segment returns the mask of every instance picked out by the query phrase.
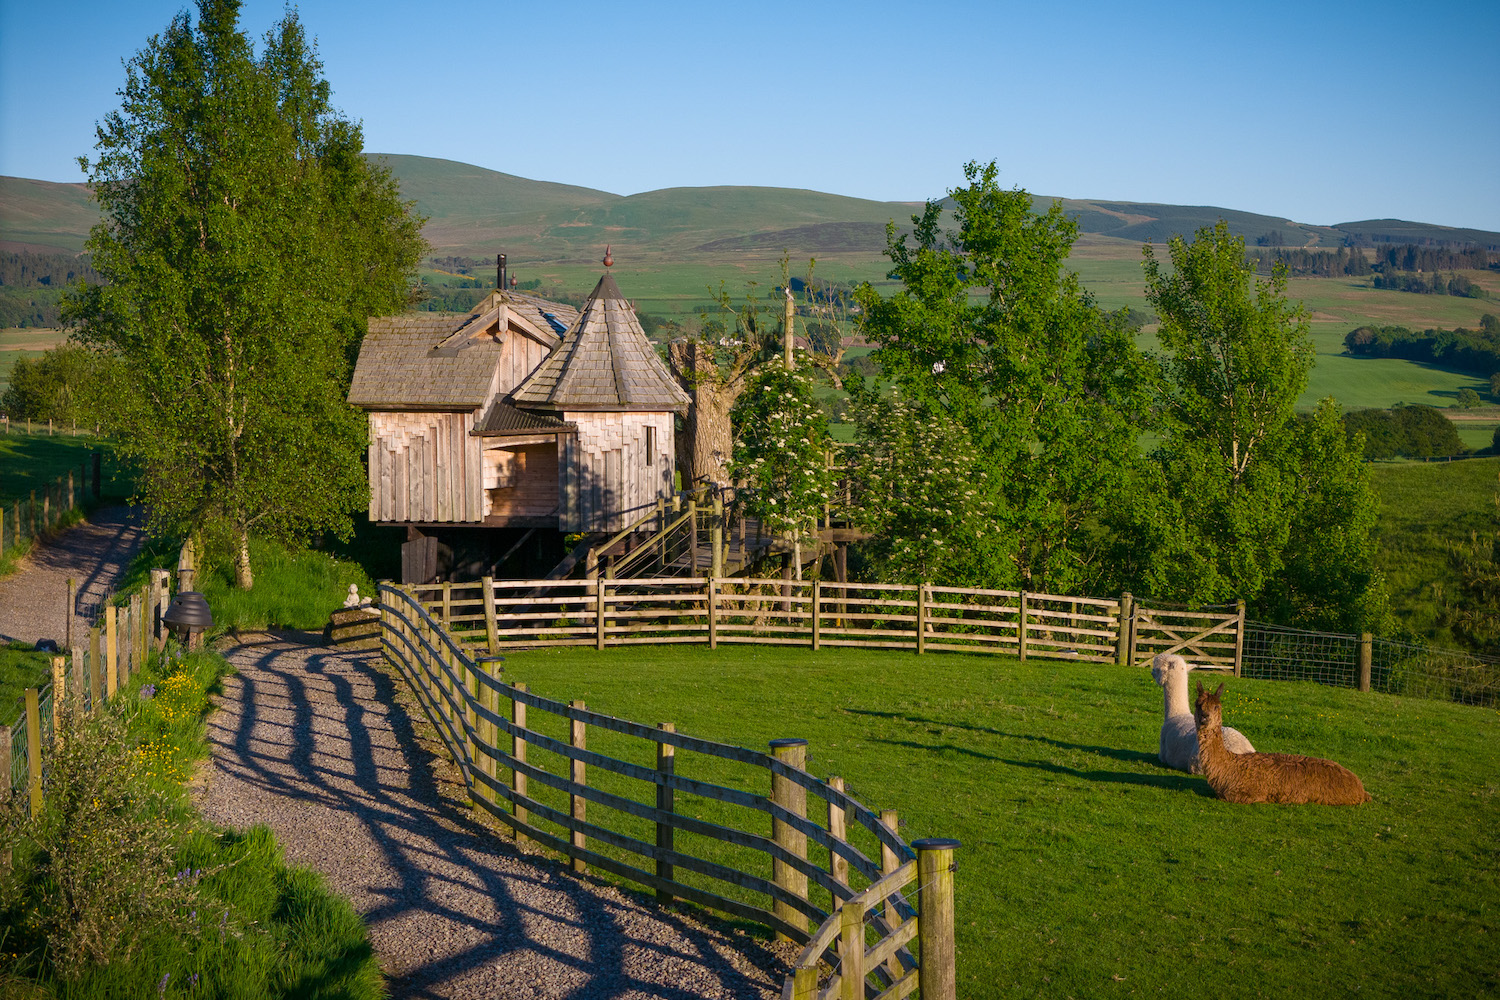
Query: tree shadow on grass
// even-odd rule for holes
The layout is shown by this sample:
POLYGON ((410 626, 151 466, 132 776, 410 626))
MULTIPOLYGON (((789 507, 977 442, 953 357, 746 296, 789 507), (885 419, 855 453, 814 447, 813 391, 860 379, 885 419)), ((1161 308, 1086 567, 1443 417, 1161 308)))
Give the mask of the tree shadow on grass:
POLYGON ((767 980, 751 978, 743 968, 771 969, 780 964, 765 943, 749 937, 725 938, 678 914, 641 904, 639 897, 600 891, 553 860, 521 852, 460 803, 467 795, 461 778, 422 724, 403 683, 385 669, 378 654, 314 648, 305 634, 246 637, 228 653, 238 669, 237 682, 229 684, 224 715, 209 721, 218 783, 240 782, 244 789, 219 788, 239 822, 266 822, 275 829, 292 863, 311 863, 354 903, 387 967, 392 998, 464 996, 607 997, 646 996, 685 1000, 710 992, 727 997, 765 997, 767 980), (637 933, 654 909, 648 934, 637 933))
POLYGON ((845 711, 851 714, 905 721, 916 724, 937 726, 990 735, 1002 738, 1024 740, 1043 743, 1062 749, 1091 753, 1123 762, 1159 765, 1158 754, 1113 747, 1073 743, 1037 735, 1005 732, 997 729, 941 719, 933 719, 902 712, 885 712, 861 709, 846 708, 845 711))

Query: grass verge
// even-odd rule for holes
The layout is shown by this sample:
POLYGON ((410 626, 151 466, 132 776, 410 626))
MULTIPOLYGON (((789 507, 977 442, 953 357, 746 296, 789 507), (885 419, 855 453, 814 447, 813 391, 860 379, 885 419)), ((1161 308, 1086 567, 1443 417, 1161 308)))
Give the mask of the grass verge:
MULTIPOLYGON (((958 837, 957 941, 960 994, 964 997, 1194 995, 1221 997, 1360 995, 1397 998, 1494 995, 1500 984, 1492 948, 1500 923, 1500 851, 1492 833, 1500 822, 1500 788, 1491 765, 1500 712, 1295 683, 1228 679, 1224 717, 1262 748, 1338 759, 1360 775, 1375 801, 1353 808, 1239 806, 1212 799, 1203 778, 1165 769, 1155 760, 1162 702, 1160 691, 1140 669, 903 652, 727 647, 526 650, 508 655, 505 676, 553 699, 585 699, 588 708, 649 723, 673 721, 681 732, 764 749, 770 738, 808 738, 811 772, 840 775, 867 806, 898 809, 904 835, 958 837)), ((679 758, 679 773, 732 783, 701 758, 679 758)), ((679 806, 706 820, 719 819, 715 802, 679 795, 679 806)), ((528 724, 566 740, 550 716, 533 711, 528 724)), ((611 753, 610 733, 589 731, 589 749, 611 753)))
POLYGON ((144 997, 335 997, 359 1000, 384 996, 383 984, 361 920, 347 902, 329 893, 317 873, 285 866, 273 835, 263 827, 240 834, 211 829, 195 814, 186 783, 208 751, 203 720, 227 663, 214 653, 204 652, 152 665, 135 677, 111 705, 87 720, 60 714, 41 815, 30 820, 13 808, 5 814, 4 835, 15 856, 0 896, 0 995, 67 998, 144 997))

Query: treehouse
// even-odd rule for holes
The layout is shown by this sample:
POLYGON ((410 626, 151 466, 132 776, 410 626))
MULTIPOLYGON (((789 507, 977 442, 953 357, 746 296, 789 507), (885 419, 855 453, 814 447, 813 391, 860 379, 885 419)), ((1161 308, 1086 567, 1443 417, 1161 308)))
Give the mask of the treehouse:
POLYGON ((369 413, 369 519, 378 524, 407 526, 412 539, 452 529, 524 528, 563 533, 614 532, 674 492, 674 418, 686 410, 689 400, 662 363, 612 277, 606 272, 581 310, 512 291, 495 291, 468 314, 413 314, 371 320, 352 379, 349 401, 369 413))

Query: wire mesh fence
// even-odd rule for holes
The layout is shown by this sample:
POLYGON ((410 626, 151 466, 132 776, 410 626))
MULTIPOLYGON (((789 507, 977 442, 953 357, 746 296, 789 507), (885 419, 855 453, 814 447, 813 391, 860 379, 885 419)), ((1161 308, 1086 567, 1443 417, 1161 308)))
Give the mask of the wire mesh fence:
POLYGON ((1306 631, 1258 622, 1246 622, 1241 676, 1259 679, 1304 680, 1340 687, 1360 687, 1362 646, 1371 690, 1417 697, 1450 700, 1465 704, 1494 705, 1500 702, 1500 659, 1395 640, 1306 631))

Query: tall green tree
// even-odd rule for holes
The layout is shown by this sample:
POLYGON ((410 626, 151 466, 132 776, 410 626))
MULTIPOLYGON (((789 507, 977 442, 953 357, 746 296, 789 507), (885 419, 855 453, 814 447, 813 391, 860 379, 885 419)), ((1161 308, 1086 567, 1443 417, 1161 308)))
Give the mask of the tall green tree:
POLYGON ((1383 586, 1373 566, 1372 530, 1377 505, 1362 461, 1363 439, 1345 434, 1336 402, 1326 399, 1313 417, 1298 419, 1294 406, 1306 386, 1314 355, 1304 311, 1286 297, 1286 266, 1278 264, 1269 280, 1256 280, 1242 240, 1221 223, 1198 231, 1192 243, 1178 236, 1169 245, 1170 269, 1163 267, 1149 245, 1144 250, 1146 293, 1160 320, 1158 336, 1163 348, 1160 409, 1165 418, 1160 446, 1153 452, 1152 488, 1138 499, 1146 535, 1138 540, 1144 589, 1155 596, 1191 602, 1248 601, 1258 613, 1284 623, 1346 628, 1375 626, 1384 613, 1383 586))
MULTIPOLYGON (((1079 230, 1056 202, 1043 214, 1033 214, 1030 194, 999 187, 996 166, 971 163, 964 168, 968 184, 951 192, 953 231, 941 228, 948 206, 931 200, 917 217, 910 242, 888 225, 888 253, 902 289, 886 299, 866 283, 857 293, 864 335, 878 346, 875 358, 913 406, 928 409, 962 430, 989 472, 977 485, 990 492, 979 506, 993 513, 997 530, 1011 541, 1003 558, 976 561, 972 583, 1066 590, 1093 584, 1102 572, 1099 516, 1118 500, 1134 459, 1150 374, 1123 316, 1103 313, 1064 264, 1079 230)), ((932 521, 956 526, 944 545, 972 545, 967 528, 933 508, 932 521)))
POLYGON ((111 423, 125 451, 143 467, 141 490, 156 530, 222 529, 234 549, 237 584, 252 587, 248 540, 251 531, 292 538, 319 530, 348 531, 352 513, 367 503, 360 460, 365 434, 362 416, 345 404, 346 385, 367 316, 402 308, 423 247, 419 223, 388 172, 363 158, 361 127, 335 112, 316 52, 292 10, 265 37, 260 52, 238 28, 238 0, 199 0, 197 24, 183 12, 129 62, 121 106, 97 128, 96 158, 80 160, 105 217, 88 240, 93 262, 107 283, 77 295, 70 305, 88 340, 117 354, 119 381, 111 423))

